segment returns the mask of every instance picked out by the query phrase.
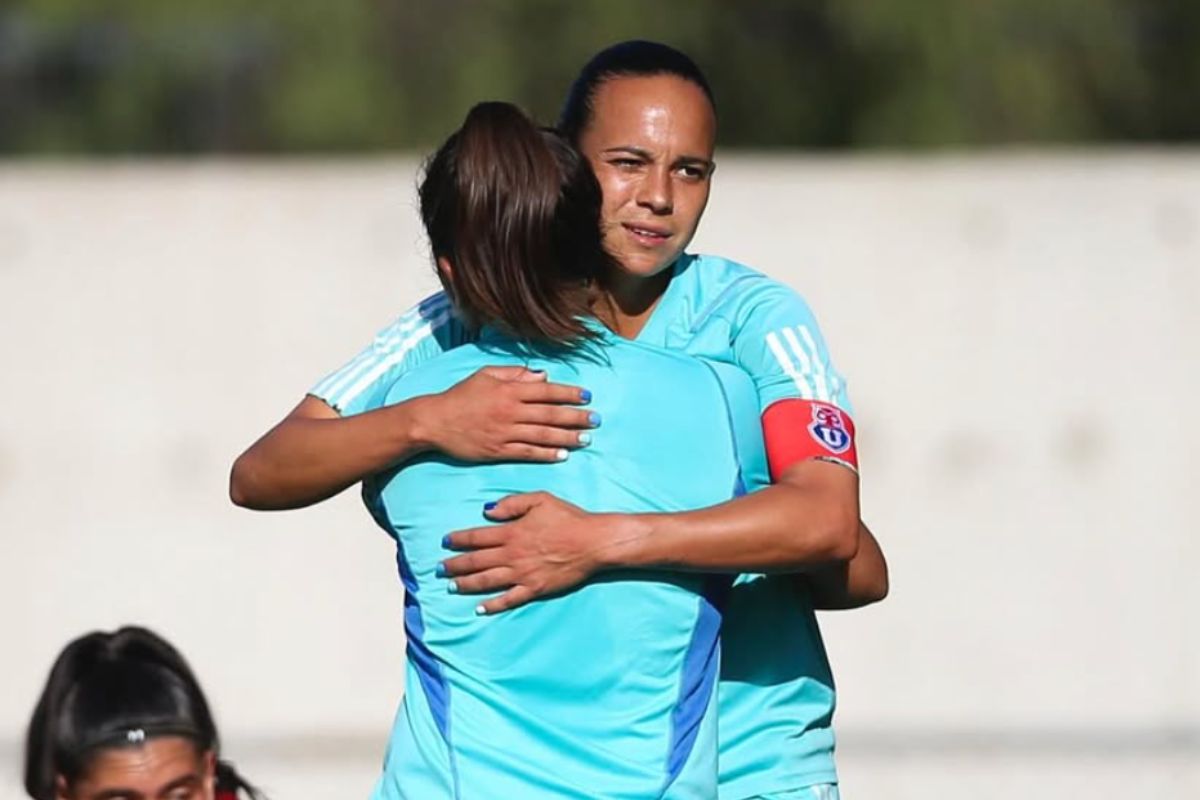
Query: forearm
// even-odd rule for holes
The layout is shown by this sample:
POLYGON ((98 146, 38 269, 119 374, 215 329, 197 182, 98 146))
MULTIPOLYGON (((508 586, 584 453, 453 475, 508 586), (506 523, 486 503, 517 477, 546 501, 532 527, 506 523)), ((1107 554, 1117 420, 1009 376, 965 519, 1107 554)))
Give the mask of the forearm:
POLYGON ((612 542, 601 555, 605 567, 657 568, 702 571, 762 572, 789 572, 832 561, 847 561, 855 556, 858 546, 857 478, 851 490, 828 491, 827 487, 817 488, 797 485, 784 481, 749 495, 699 511, 669 514, 633 514, 616 521, 612 542))
MULTIPOLYGON (((327 417, 292 413, 246 450, 234 463, 230 478, 230 497, 236 505, 259 510, 278 510, 305 507, 330 497, 368 476, 429 448, 420 420, 420 411, 427 398, 419 397, 403 403, 345 418, 330 410, 327 417)), ((298 409, 319 402, 309 397, 298 409)))
POLYGON ((800 573, 795 576, 809 594, 813 607, 822 610, 845 610, 857 608, 883 600, 889 591, 888 569, 884 555, 876 539, 864 523, 859 523, 858 552, 848 561, 835 562, 800 573))

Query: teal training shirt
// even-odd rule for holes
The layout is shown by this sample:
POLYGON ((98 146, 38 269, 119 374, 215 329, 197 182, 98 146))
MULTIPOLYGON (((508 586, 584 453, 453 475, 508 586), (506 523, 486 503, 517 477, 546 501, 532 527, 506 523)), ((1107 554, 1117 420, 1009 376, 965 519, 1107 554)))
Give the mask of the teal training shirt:
MULTIPOLYGON (((739 576, 725 609, 722 636, 725 643, 720 682, 720 800, 742 800, 762 793, 794 790, 811 785, 837 782, 832 721, 836 701, 833 679, 811 602, 788 577, 739 576)), ((844 379, 834 366, 812 310, 795 290, 746 266, 715 256, 685 254, 674 264, 672 282, 637 341, 739 369, 750 377, 758 399, 732 403, 742 446, 746 488, 752 491, 768 484, 765 456, 753 443, 762 413, 773 401, 796 398, 822 401, 852 413, 844 379)), ((384 329, 358 356, 314 386, 309 392, 346 416, 378 408, 396 378, 471 340, 468 332, 454 316, 446 296, 440 292, 421 302, 384 329)))
POLYGON ((592 443, 558 464, 465 464, 441 455, 425 455, 366 483, 363 494, 374 516, 396 540, 400 573, 406 589, 405 622, 408 644, 406 687, 376 798, 602 798, 708 800, 717 793, 715 692, 718 664, 719 595, 729 587, 729 578, 666 572, 607 573, 569 593, 490 618, 472 611, 481 598, 451 594, 435 569, 450 553, 441 542, 450 531, 483 525, 482 504, 515 493, 544 490, 592 512, 688 511, 725 501, 740 491, 739 468, 724 391, 712 367, 692 358, 604 334, 600 341, 566 358, 552 359, 522 351, 501 335, 487 331, 477 343, 467 344, 405 372, 384 395, 387 404, 446 389, 486 365, 523 364, 547 370, 552 380, 580 385, 593 391, 592 409, 603 416, 592 443))

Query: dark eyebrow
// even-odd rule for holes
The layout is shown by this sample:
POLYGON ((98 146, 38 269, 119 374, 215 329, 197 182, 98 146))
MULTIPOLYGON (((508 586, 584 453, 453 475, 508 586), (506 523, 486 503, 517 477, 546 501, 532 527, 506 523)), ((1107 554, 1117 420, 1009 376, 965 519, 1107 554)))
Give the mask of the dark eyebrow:
POLYGON ((647 150, 633 146, 617 146, 606 149, 602 152, 607 154, 612 153, 625 153, 636 156, 645 160, 652 160, 652 155, 647 150))
MULTIPOLYGON (((651 153, 645 149, 629 145, 608 148, 601 152, 605 154, 616 154, 623 153, 635 156, 647 161, 654 161, 651 153)), ((675 160, 675 165, 694 165, 703 167, 710 170, 714 164, 713 160, 697 156, 682 156, 675 160)))

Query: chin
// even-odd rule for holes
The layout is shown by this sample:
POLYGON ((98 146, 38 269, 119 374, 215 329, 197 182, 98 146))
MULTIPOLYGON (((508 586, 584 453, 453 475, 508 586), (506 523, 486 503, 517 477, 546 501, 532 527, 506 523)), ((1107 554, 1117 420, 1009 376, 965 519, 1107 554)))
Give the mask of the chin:
POLYGON ((660 259, 647 257, 640 255, 618 259, 620 272, 628 276, 641 279, 648 279, 660 274, 669 268, 680 255, 675 254, 665 261, 660 259))

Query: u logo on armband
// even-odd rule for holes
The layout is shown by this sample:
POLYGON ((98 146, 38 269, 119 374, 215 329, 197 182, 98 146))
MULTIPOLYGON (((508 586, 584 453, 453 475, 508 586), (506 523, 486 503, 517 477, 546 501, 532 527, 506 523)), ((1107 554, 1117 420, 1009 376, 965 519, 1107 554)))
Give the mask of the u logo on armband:
POLYGON ((857 471, 857 460, 854 423, 847 413, 831 404, 795 398, 790 398, 775 402, 767 408, 763 415, 763 431, 772 480, 777 480, 782 473, 797 462, 812 459, 823 459, 837 462, 857 471))

